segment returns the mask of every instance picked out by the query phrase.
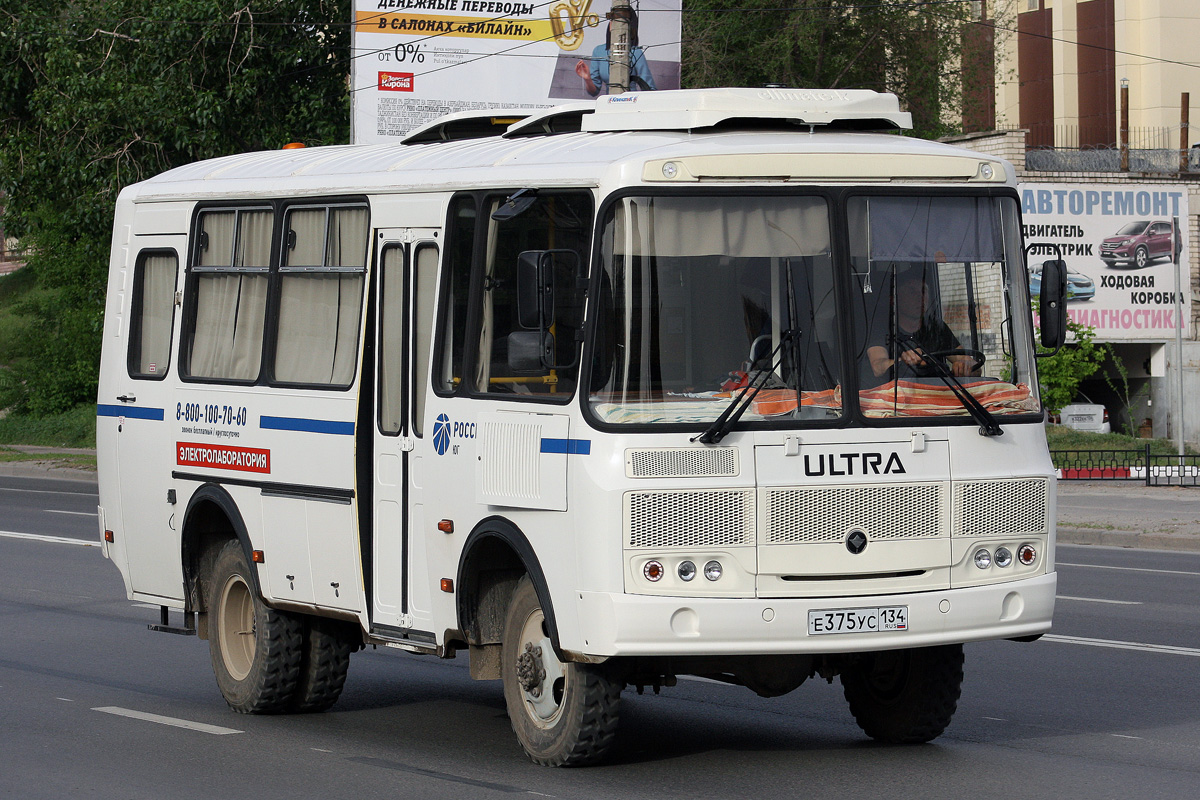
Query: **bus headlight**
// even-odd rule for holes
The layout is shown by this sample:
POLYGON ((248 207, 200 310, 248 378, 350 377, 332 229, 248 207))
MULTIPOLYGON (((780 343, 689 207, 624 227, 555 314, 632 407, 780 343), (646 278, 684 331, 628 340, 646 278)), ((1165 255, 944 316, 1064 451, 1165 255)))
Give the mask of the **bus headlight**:
POLYGON ((1013 560, 1013 556, 1010 550, 1005 547, 998 547, 994 554, 994 560, 996 567, 1005 568, 1011 565, 1013 560))
POLYGON ((682 561, 677 568, 677 573, 680 579, 685 582, 689 582, 695 577, 697 572, 695 563, 688 561, 682 561))
POLYGON ((722 565, 717 561, 713 560, 706 563, 704 570, 704 576, 711 581, 716 581, 722 576, 723 572, 722 565))
POLYGON ((974 553, 974 562, 977 567, 982 570, 988 569, 991 565, 992 561, 992 557, 990 553, 987 549, 981 548, 974 553))

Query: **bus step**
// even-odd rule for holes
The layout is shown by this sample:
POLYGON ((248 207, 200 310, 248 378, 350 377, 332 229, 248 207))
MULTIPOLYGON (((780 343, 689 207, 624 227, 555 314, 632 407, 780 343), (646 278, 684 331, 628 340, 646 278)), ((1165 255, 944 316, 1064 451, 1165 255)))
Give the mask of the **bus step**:
POLYGON ((169 609, 165 606, 160 606, 160 624, 148 624, 148 629, 152 631, 191 636, 197 634, 194 613, 189 611, 183 614, 184 627, 177 627, 169 624, 169 609))

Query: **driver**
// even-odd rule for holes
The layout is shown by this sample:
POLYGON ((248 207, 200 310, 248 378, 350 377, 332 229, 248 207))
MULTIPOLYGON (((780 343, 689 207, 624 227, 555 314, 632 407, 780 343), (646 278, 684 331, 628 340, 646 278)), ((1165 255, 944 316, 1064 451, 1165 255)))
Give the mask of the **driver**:
MULTIPOLYGON (((894 324, 883 330, 875 330, 866 354, 875 377, 883 378, 893 371, 892 378, 905 377, 925 377, 937 374, 928 366, 925 354, 959 350, 961 345, 949 327, 932 312, 922 268, 911 268, 896 275, 894 324), (899 370, 894 369, 898 360, 902 364, 899 370)), ((958 354, 944 357, 947 365, 953 375, 961 377, 971 374, 973 361, 969 356, 958 354)))

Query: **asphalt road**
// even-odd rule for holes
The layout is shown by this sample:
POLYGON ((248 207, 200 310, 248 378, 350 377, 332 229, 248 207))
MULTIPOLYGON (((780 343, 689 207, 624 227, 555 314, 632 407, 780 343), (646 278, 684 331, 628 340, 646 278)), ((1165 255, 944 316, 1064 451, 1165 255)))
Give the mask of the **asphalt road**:
POLYGON ((0 477, 0 770, 0 797, 41 798, 407 798, 547 796, 573 798, 885 797, 890 798, 1180 798, 1193 796, 1200 777, 1200 702, 1193 687, 1200 672, 1200 555, 1072 546, 1060 547, 1060 596, 1054 633, 1036 643, 993 642, 967 646, 966 680, 956 719, 944 735, 929 746, 877 746, 860 734, 842 700, 840 686, 814 679, 783 699, 763 700, 744 689, 686 679, 659 696, 624 694, 621 740, 610 764, 582 770, 549 770, 527 763, 509 729, 499 683, 470 681, 465 658, 445 662, 382 649, 355 654, 343 698, 331 712, 311 716, 249 717, 230 713, 215 687, 205 641, 146 631, 158 610, 127 602, 119 575, 96 548, 94 486, 0 477))

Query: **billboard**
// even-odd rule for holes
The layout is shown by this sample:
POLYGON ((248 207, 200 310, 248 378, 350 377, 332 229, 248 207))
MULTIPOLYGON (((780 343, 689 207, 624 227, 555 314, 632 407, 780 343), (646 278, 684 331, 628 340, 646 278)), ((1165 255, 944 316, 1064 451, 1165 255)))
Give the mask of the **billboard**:
MULTIPOLYGON (((591 98, 608 91, 607 36, 611 0, 561 0, 517 2, 490 0, 355 0, 352 81, 352 127, 354 143, 395 142, 413 129, 446 113, 494 108, 538 109, 591 98)), ((679 88, 681 0, 641 0, 635 3, 631 26, 636 33, 631 68, 633 88, 640 90, 679 88)))
POLYGON ((1176 331, 1176 270, 1180 270, 1185 336, 1190 315, 1190 250, 1188 240, 1188 195, 1185 187, 1160 184, 1137 185, 1097 185, 1025 183, 1019 185, 1025 241, 1028 248, 1032 291, 1040 287, 1040 264, 1060 251, 1068 269, 1068 313, 1074 321, 1093 327, 1100 341, 1173 339, 1176 331))

